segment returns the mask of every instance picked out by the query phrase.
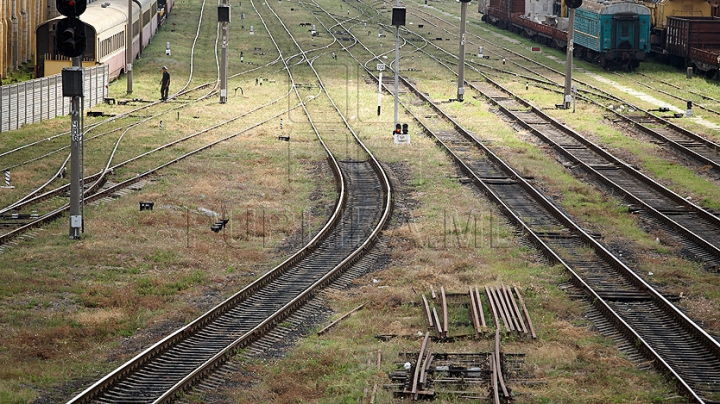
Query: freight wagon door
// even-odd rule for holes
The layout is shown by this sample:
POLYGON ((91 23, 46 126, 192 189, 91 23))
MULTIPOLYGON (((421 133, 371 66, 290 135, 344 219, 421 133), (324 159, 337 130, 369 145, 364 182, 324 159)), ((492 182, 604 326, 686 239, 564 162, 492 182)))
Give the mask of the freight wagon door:
POLYGON ((638 36, 639 32, 638 25, 639 19, 637 14, 626 14, 620 13, 613 16, 614 29, 613 30, 613 44, 616 49, 638 49, 638 36))

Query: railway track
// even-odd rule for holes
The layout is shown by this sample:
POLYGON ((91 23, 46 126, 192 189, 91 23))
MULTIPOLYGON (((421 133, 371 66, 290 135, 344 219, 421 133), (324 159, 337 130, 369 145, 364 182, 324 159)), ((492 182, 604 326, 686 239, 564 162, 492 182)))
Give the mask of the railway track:
MULTIPOLYGON (((368 151, 366 160, 337 161, 322 139, 307 107, 303 103, 302 107, 327 153, 337 181, 338 195, 335 210, 325 227, 302 249, 277 267, 192 323, 162 340, 89 388, 69 403, 102 402, 166 402, 204 377, 230 357, 233 352, 256 341, 299 308, 368 252, 389 217, 391 208, 390 185, 379 164, 368 151)), ((288 67, 287 60, 283 60, 296 93, 295 81, 288 67)), ((296 43, 309 67, 314 71, 303 49, 296 43)), ((265 25, 262 14, 253 6, 265 25)), ((287 34, 294 39, 286 27, 287 34)))
POLYGON ((580 166, 602 184, 623 196, 636 211, 641 211, 660 223, 668 231, 681 236, 681 240, 691 254, 708 268, 712 270, 717 267, 717 261, 720 256, 720 218, 668 189, 559 122, 507 90, 484 74, 478 71, 485 81, 467 82, 468 87, 474 89, 500 108, 502 112, 542 141, 550 145, 565 158, 567 164, 580 166))
POLYGON ((419 90, 403 79, 404 86, 418 98, 432 107, 434 114, 442 114, 454 129, 434 128, 433 122, 421 119, 431 111, 412 111, 415 117, 480 189, 497 204, 511 221, 522 228, 525 235, 551 260, 564 266, 573 278, 573 283, 584 291, 595 307, 605 315, 624 335, 628 341, 635 341, 642 352, 653 360, 656 366, 676 380, 681 389, 697 402, 708 403, 717 401, 720 379, 720 343, 689 319, 664 296, 659 293, 637 275, 537 190, 525 179, 506 164, 471 134, 465 131, 419 90))
POLYGON ((691 320, 666 297, 655 290, 566 214, 472 135, 468 133, 420 90, 403 78, 401 93, 412 92, 414 100, 404 103, 413 116, 485 194, 493 200, 513 223, 520 227, 533 244, 551 260, 564 266, 572 276, 574 285, 582 289, 594 306, 633 344, 676 382, 681 390, 696 402, 705 403, 717 402, 720 391, 720 343, 691 320), (421 117, 442 115, 444 124, 438 124, 436 120, 426 120, 421 117))
MULTIPOLYGON (((623 78, 631 80, 638 84, 651 90, 664 95, 682 103, 685 103, 690 100, 691 96, 696 99, 716 104, 720 101, 710 96, 694 91, 685 89, 672 83, 655 78, 641 72, 636 73, 644 79, 642 80, 633 79, 629 74, 621 74, 616 72, 616 74, 623 78), (657 83, 673 88, 671 91, 667 91, 657 86, 657 83), (648 81, 654 82, 656 86, 650 85, 648 81), (681 91, 682 96, 678 95, 677 91, 681 91)), ((693 101, 693 106, 716 115, 720 115, 720 111, 714 107, 693 101)))
MULTIPOLYGON (((83 203, 88 204, 94 201, 108 196, 141 180, 145 179, 174 164, 208 149, 222 142, 227 141, 278 118, 287 111, 283 111, 266 119, 255 123, 239 131, 203 145, 191 151, 129 178, 122 180, 111 186, 103 189, 98 188, 102 184, 102 180, 115 170, 143 157, 150 155, 156 152, 207 132, 214 128, 209 128, 159 147, 106 169, 99 173, 86 177, 85 180, 94 184, 83 193, 83 203)), ((28 222, 20 222, 15 228, 0 235, 0 247, 31 229, 36 228, 59 218, 69 210, 69 204, 65 203, 39 214, 28 222)), ((69 190, 69 185, 67 184, 61 187, 22 201, 6 211, 22 208, 28 210, 32 206, 52 198, 65 202, 65 198, 56 198, 69 190)), ((297 104, 290 109, 298 108, 297 104)), ((237 119, 232 117, 230 121, 237 119)), ((261 106, 256 109, 264 108, 261 106)))
MULTIPOLYGON (((165 402, 196 381, 205 377, 237 349, 251 343, 252 339, 271 329, 302 304, 302 299, 318 294, 318 290, 308 288, 324 286, 343 271, 331 274, 323 271, 338 263, 334 268, 351 263, 372 245, 373 236, 367 237, 389 212, 380 206, 389 204, 389 193, 383 194, 384 184, 377 177, 378 166, 370 161, 349 160, 338 162, 338 171, 347 175, 346 183, 348 204, 339 210, 336 226, 318 236, 297 261, 283 263, 264 285, 256 285, 257 294, 238 296, 256 283, 252 284, 227 301, 229 307, 215 307, 218 312, 202 321, 205 316, 170 336, 136 358, 96 384, 99 390, 83 393, 94 397, 76 397, 72 402, 165 402), (347 258, 334 257, 335 251, 346 247, 347 258), (271 312, 268 306, 281 307, 289 312, 271 312), (258 313, 261 306, 264 314, 251 320, 251 315, 258 313), (303 296, 288 300, 284 294, 303 296), (192 358, 191 364, 179 358, 192 358), (209 328, 189 329, 212 324, 209 328), (223 338, 224 344, 212 344, 223 338), (371 204, 378 209, 368 209, 371 204)), ((536 245, 547 247, 546 255, 580 274, 575 281, 591 298, 597 308, 606 312, 621 313, 619 317, 610 317, 631 341, 639 340, 643 349, 653 356, 652 344, 662 342, 666 346, 659 350, 659 366, 675 376, 674 366, 679 364, 694 368, 695 372, 684 370, 678 379, 682 389, 699 401, 714 394, 715 386, 702 380, 717 380, 717 344, 708 341, 704 352, 703 331, 682 322, 683 315, 664 306, 668 299, 658 294, 641 281, 614 267, 622 264, 611 260, 607 251, 591 243, 592 237, 568 223, 571 219, 543 204, 552 205, 512 170, 498 162, 491 152, 479 164, 476 150, 485 150, 456 124, 454 129, 426 127, 468 167, 470 175, 490 194, 495 195, 503 209, 523 228, 536 245), (706 356, 694 363, 679 355, 669 355, 666 351, 694 350, 699 345, 698 352, 706 356), (649 317, 659 319, 670 330, 654 338, 658 326, 647 321, 649 317), (586 251, 589 245, 594 249, 598 259, 588 259, 586 251), (637 324, 641 331, 633 331, 629 326, 637 324), (561 250, 563 254, 552 251, 550 247, 561 250), (644 315, 632 317, 636 310, 644 315), (677 315, 682 326, 674 322, 677 315), (543 207, 534 206, 539 200, 543 207), (524 192, 530 197, 519 196, 524 192)), ((407 91, 414 88, 405 83, 407 91)), ((430 101, 432 108, 440 109, 430 101)))
POLYGON ((187 326, 170 335, 99 381, 68 403, 100 402, 104 403, 167 402, 179 393, 207 375, 235 352, 255 341, 285 319, 355 262, 368 250, 388 215, 389 203, 386 185, 382 183, 371 162, 339 162, 336 168, 339 182, 347 181, 347 187, 341 186, 336 210, 328 224, 305 248, 268 273, 187 326))
MULTIPOLYGON (((94 149, 102 150, 111 149, 101 166, 86 167, 90 170, 97 168, 97 172, 83 178, 83 184, 88 184, 83 191, 83 204, 106 197, 147 177, 176 162, 183 160, 219 143, 215 141, 203 144, 203 136, 214 136, 213 132, 237 123, 252 122, 249 126, 229 136, 225 136, 221 140, 226 141, 272 121, 287 112, 299 107, 299 104, 283 106, 281 101, 291 95, 291 90, 268 102, 256 106, 249 110, 223 120, 209 127, 178 138, 172 139, 138 155, 133 155, 121 162, 113 163, 124 136, 132 129, 138 131, 148 127, 154 128, 161 119, 177 112, 179 118, 181 111, 199 103, 215 94, 217 89, 217 82, 205 83, 189 89, 192 78, 192 70, 188 81, 180 91, 172 95, 173 99, 190 96, 190 99, 177 105, 168 106, 159 102, 143 105, 92 126, 90 130, 99 128, 105 124, 118 124, 125 125, 90 137, 86 140, 97 140, 117 131, 121 134, 110 144, 94 145, 94 149), (180 149, 182 154, 178 157, 169 159, 166 163, 152 166, 124 179, 112 175, 124 168, 135 166, 140 162, 151 161, 154 165, 161 151, 180 149), (253 121, 255 115, 270 111, 272 117, 253 121), (185 152, 186 145, 193 142, 202 144, 189 153, 185 152), (100 189, 111 175, 116 185, 100 189), (144 112, 150 114, 137 121, 137 114, 144 112), (124 119, 131 120, 130 124, 122 124, 124 119), (201 92, 200 96, 191 96, 197 92, 201 92), (161 107, 154 111, 152 107, 161 107)), ((69 183, 61 178, 70 156, 59 165, 59 170, 52 175, 49 180, 33 188, 28 194, 0 209, 0 216, 6 219, 2 226, 11 229, 0 234, 0 251, 8 242, 31 229, 41 226, 62 216, 69 208, 66 195, 69 191, 69 183), (19 214, 19 212, 33 212, 32 217, 27 218, 30 214, 19 214)), ((42 163, 43 159, 68 149, 68 145, 49 151, 40 151, 40 155, 21 162, 14 163, 13 167, 42 163)), ((30 147, 35 147, 44 142, 32 142, 3 153, 6 158, 30 147)), ((47 138, 48 141, 57 139, 61 134, 47 138)), ((277 63, 274 61, 267 64, 269 66, 277 63)))
MULTIPOLYGON (((617 117, 623 122, 635 129, 658 140, 660 144, 673 150, 677 153, 704 165, 711 166, 716 173, 720 172, 720 145, 705 137, 688 130, 673 122, 666 116, 659 116, 659 111, 653 113, 616 96, 574 75, 573 80, 578 86, 578 92, 585 101, 590 102, 617 117)), ((487 69, 494 73, 502 73, 517 78, 518 70, 537 77, 522 75, 521 78, 535 81, 543 87, 561 94, 564 89, 564 73, 506 47, 499 46, 486 39, 473 34, 468 34, 468 44, 477 46, 478 42, 484 44, 484 52, 493 55, 496 60, 495 64, 478 63, 479 66, 487 69), (497 67, 497 60, 503 60, 503 64, 497 67), (515 67, 516 71, 510 70, 511 65, 515 67)), ((428 23, 431 17, 455 29, 459 28, 436 15, 420 10, 410 11, 428 23)), ((455 36, 457 31, 454 32, 436 25, 436 29, 441 29, 444 33, 455 36)), ((437 49, 442 49, 448 56, 452 57, 451 53, 436 45, 437 49)))
POLYGON ((500 108, 503 113, 544 142, 550 145, 567 160, 569 164, 581 166, 583 170, 605 185, 616 192, 633 205, 683 236, 689 249, 709 267, 713 267, 720 256, 720 218, 676 194, 619 159, 524 101, 518 98, 498 84, 488 78, 488 82, 472 82, 470 86, 500 108))

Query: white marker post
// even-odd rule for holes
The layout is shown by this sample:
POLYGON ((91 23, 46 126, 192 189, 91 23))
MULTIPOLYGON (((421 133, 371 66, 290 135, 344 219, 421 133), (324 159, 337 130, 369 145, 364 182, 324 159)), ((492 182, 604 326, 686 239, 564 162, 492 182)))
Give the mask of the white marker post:
POLYGON ((380 116, 381 112, 381 107, 382 85, 382 73, 385 69, 385 64, 383 63, 378 63, 376 67, 379 73, 378 84, 378 98, 377 111, 377 115, 380 116))
POLYGON ((5 171, 5 185, 1 187, 0 188, 9 189, 15 188, 13 187, 15 186, 11 186, 10 179, 10 171, 8 170, 9 171, 5 171))

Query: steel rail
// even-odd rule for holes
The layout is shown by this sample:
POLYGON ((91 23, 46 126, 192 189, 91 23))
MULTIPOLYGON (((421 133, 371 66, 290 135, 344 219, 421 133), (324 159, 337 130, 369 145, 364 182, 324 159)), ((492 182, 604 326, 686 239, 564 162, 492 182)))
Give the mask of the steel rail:
MULTIPOLYGON (((403 84, 428 105, 450 122, 464 138, 473 142, 492 161, 503 169, 512 180, 523 188, 535 200, 565 226, 585 244, 591 246, 598 256, 613 268, 617 270, 643 293, 667 315, 676 321, 702 346, 710 352, 720 361, 720 343, 695 323, 617 258, 596 240, 559 209, 495 154, 440 109, 436 104, 403 78, 403 84)), ((682 390, 698 403, 705 402, 664 357, 626 321, 624 317, 609 305, 605 298, 597 291, 565 260, 536 233, 525 220, 518 215, 489 184, 488 180, 477 175, 462 158, 453 152, 450 146, 435 136, 435 141, 442 146, 460 167, 500 208, 506 217, 522 229, 524 234, 551 260, 563 266, 571 275, 574 283, 588 294, 593 304, 610 319, 629 340, 636 341, 639 348, 647 355, 655 359, 658 367, 671 376, 682 390)), ((424 126, 419 118, 415 116, 416 120, 424 126)), ((424 127, 431 134, 430 128, 424 127)))
MULTIPOLYGON (((533 243, 553 261, 562 264, 572 276, 573 282, 586 292, 595 306, 600 309, 630 341, 636 341, 642 351, 648 356, 656 359, 657 366, 668 374, 684 392, 698 402, 705 402, 675 370, 627 321, 566 262, 505 203, 502 198, 491 189, 483 178, 476 175, 463 160, 449 149, 436 135, 435 141, 443 146, 457 163, 490 198, 498 205, 506 216, 523 229, 533 243)), ((617 259, 590 235, 575 224, 519 175, 507 166, 511 178, 518 183, 531 194, 563 224, 572 228, 572 232, 577 235, 584 244, 591 245, 601 259, 609 263, 611 267, 617 269, 643 292, 647 293, 651 300, 666 311, 665 315, 673 318, 685 327, 689 333, 699 340, 700 345, 713 352, 716 357, 720 356, 720 346, 717 341, 676 308, 676 307, 617 259)), ((492 160, 504 165, 502 161, 470 134, 465 131, 453 119, 446 117, 465 137, 477 143, 492 160)), ((442 111, 430 100, 407 82, 403 84, 412 88, 414 93, 442 115, 442 111)), ((417 122, 423 123, 418 117, 414 116, 417 122)))
MULTIPOLYGON (((720 245, 713 244, 712 240, 720 240, 716 234, 720 229, 720 218, 685 199, 611 155, 603 149, 589 141, 559 122, 513 94, 513 98, 543 118, 552 123, 554 127, 564 131, 568 131, 576 140, 603 157, 612 160, 628 174, 648 185, 651 189, 681 206, 687 207, 701 220, 709 223, 715 231, 712 235, 701 236, 695 231, 690 230, 687 225, 682 224, 651 206, 633 193, 623 188, 589 165, 582 163, 585 169, 594 174, 600 180, 607 185, 622 192, 635 203, 642 206, 652 215, 700 247, 707 253, 711 255, 716 259, 720 257, 720 245)), ((553 144, 556 149, 561 150, 573 161, 577 161, 576 156, 556 143, 551 141, 537 130, 526 123, 514 113, 495 100, 490 101, 499 106, 505 113, 511 116, 532 132, 545 141, 553 144)), ((490 83, 510 93, 483 73, 473 69, 490 83)), ((467 85, 479 92, 484 93, 474 84, 466 81, 467 85)), ((438 49, 446 53, 448 52, 433 44, 438 49)), ((450 70, 448 66, 439 61, 438 62, 450 70)), ((691 224, 695 227, 695 223, 691 224)))
MULTIPOLYGON (((311 287, 288 303, 285 308, 295 308, 311 295, 315 289, 329 282, 341 269, 357 260, 373 243, 389 217, 391 204, 390 185, 387 176, 377 176, 383 179, 381 189, 386 196, 383 203, 383 213, 379 222, 370 235, 354 253, 344 259, 342 263, 337 266, 311 287)), ((324 239, 337 224, 348 198, 344 176, 337 162, 328 148, 320 138, 322 144, 329 158, 338 183, 339 190, 335 212, 324 228, 318 233, 314 239, 299 252, 281 264, 278 268, 294 266, 299 258, 310 254, 320 241, 324 239)), ((201 366, 181 380, 154 402, 166 402, 206 373, 220 361, 224 360, 230 351, 245 341, 245 335, 230 346, 222 350, 201 366)), ((275 269, 244 289, 235 296, 193 323, 202 325, 206 324, 210 313, 229 310, 229 302, 237 299, 245 293, 255 292, 261 283, 266 283, 279 277, 284 271, 279 269, 275 269)), ((284 314, 278 312, 267 319, 247 334, 247 338, 254 337, 273 326, 284 314)), ((370 161, 374 162, 372 169, 376 172, 381 169, 378 162, 373 157, 370 161)), ((185 334, 185 327, 163 341, 173 340, 173 336, 185 334)), ((150 349, 131 362, 140 362, 143 355, 151 355, 150 349)), ((122 374, 129 365, 125 365, 113 374, 122 374)), ((104 387, 109 376, 95 385, 104 387)), ((152 353, 163 344, 162 340, 153 347, 152 353)), ((303 104, 303 109, 308 113, 303 104)))
MULTIPOLYGON (((118 191, 154 174, 160 170, 203 151, 222 142, 229 140, 257 127, 267 123, 286 112, 282 112, 265 120, 257 122, 249 127, 196 149, 154 168, 148 170, 113 186, 89 196, 85 196, 83 200, 85 204, 89 203, 118 191)), ((34 220, 0 236, 0 245, 6 244, 7 242, 29 230, 50 222, 62 216, 65 212, 69 210, 69 204, 66 204, 61 207, 55 209, 41 216, 34 220)), ((94 179, 94 176, 89 177, 94 179)))
MULTIPOLYGON (((720 259, 720 242, 720 237, 709 238, 698 234, 687 226, 672 218, 636 194, 637 190, 628 189, 610 178, 593 164, 586 161, 577 153, 548 136, 517 113, 508 108, 474 83, 467 83, 519 124, 569 159, 582 166, 585 171, 592 174, 599 180, 608 186, 619 191, 654 217, 673 228, 681 234, 703 248, 715 257, 720 259)), ((720 232, 720 218, 702 208, 665 187, 566 126, 556 120, 521 98, 514 97, 515 101, 527 108, 529 112, 539 117, 557 129, 614 165, 626 175, 638 180, 660 196, 666 198, 671 202, 686 209, 717 232, 720 232)), ((511 92, 489 78, 485 77, 487 81, 507 94, 512 96, 511 92)))
MULTIPOLYGON (((632 125, 642 132, 665 143, 678 152, 703 164, 710 165, 715 171, 720 171, 720 145, 702 136, 688 130, 667 119, 655 115, 644 109, 637 106, 585 81, 573 77, 573 81, 593 91, 579 89, 578 93, 585 93, 628 105, 633 110, 644 115, 640 117, 633 117, 607 105, 603 105, 586 96, 582 98, 619 117, 627 123, 632 125), (654 123, 662 127, 662 129, 653 129, 645 124, 654 123), (688 146, 684 145, 694 141, 698 144, 688 146)), ((508 54, 516 56, 527 62, 545 69, 560 77, 564 77, 564 73, 550 67, 508 48, 500 46, 498 47, 508 54)), ((541 76, 542 79, 525 78, 560 87, 562 85, 549 80, 544 76, 528 67, 513 61, 519 68, 541 76)), ((453 24, 439 17, 422 10, 416 12, 429 15, 447 24, 456 28, 453 24)), ((472 36, 494 46, 499 46, 473 33, 472 36)), ((434 44, 432 45, 450 55, 451 53, 434 44)), ((443 28, 449 34, 456 35, 456 33, 443 28)), ((494 70, 500 70, 492 67, 486 66, 494 70)), ((418 34, 408 30, 414 35, 418 34)))

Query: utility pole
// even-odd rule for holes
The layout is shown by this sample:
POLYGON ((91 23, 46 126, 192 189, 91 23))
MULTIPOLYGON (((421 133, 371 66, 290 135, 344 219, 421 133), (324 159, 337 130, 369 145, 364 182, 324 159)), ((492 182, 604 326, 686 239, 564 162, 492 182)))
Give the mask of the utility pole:
POLYGON ((460 35, 459 58, 458 86, 457 95, 457 101, 463 102, 464 98, 464 76, 465 54, 466 25, 466 19, 467 7, 470 0, 461 0, 461 18, 460 35))
POLYGON ((133 91, 132 86, 132 73, 133 51, 132 15, 132 0, 128 0, 128 14, 126 29, 126 65, 127 87, 127 94, 132 94, 133 91))
POLYGON ((218 7, 218 21, 221 25, 222 37, 220 76, 220 103, 223 104, 227 102, 227 88, 228 66, 228 27, 230 20, 230 8, 227 3, 227 0, 223 0, 223 4, 218 7))

